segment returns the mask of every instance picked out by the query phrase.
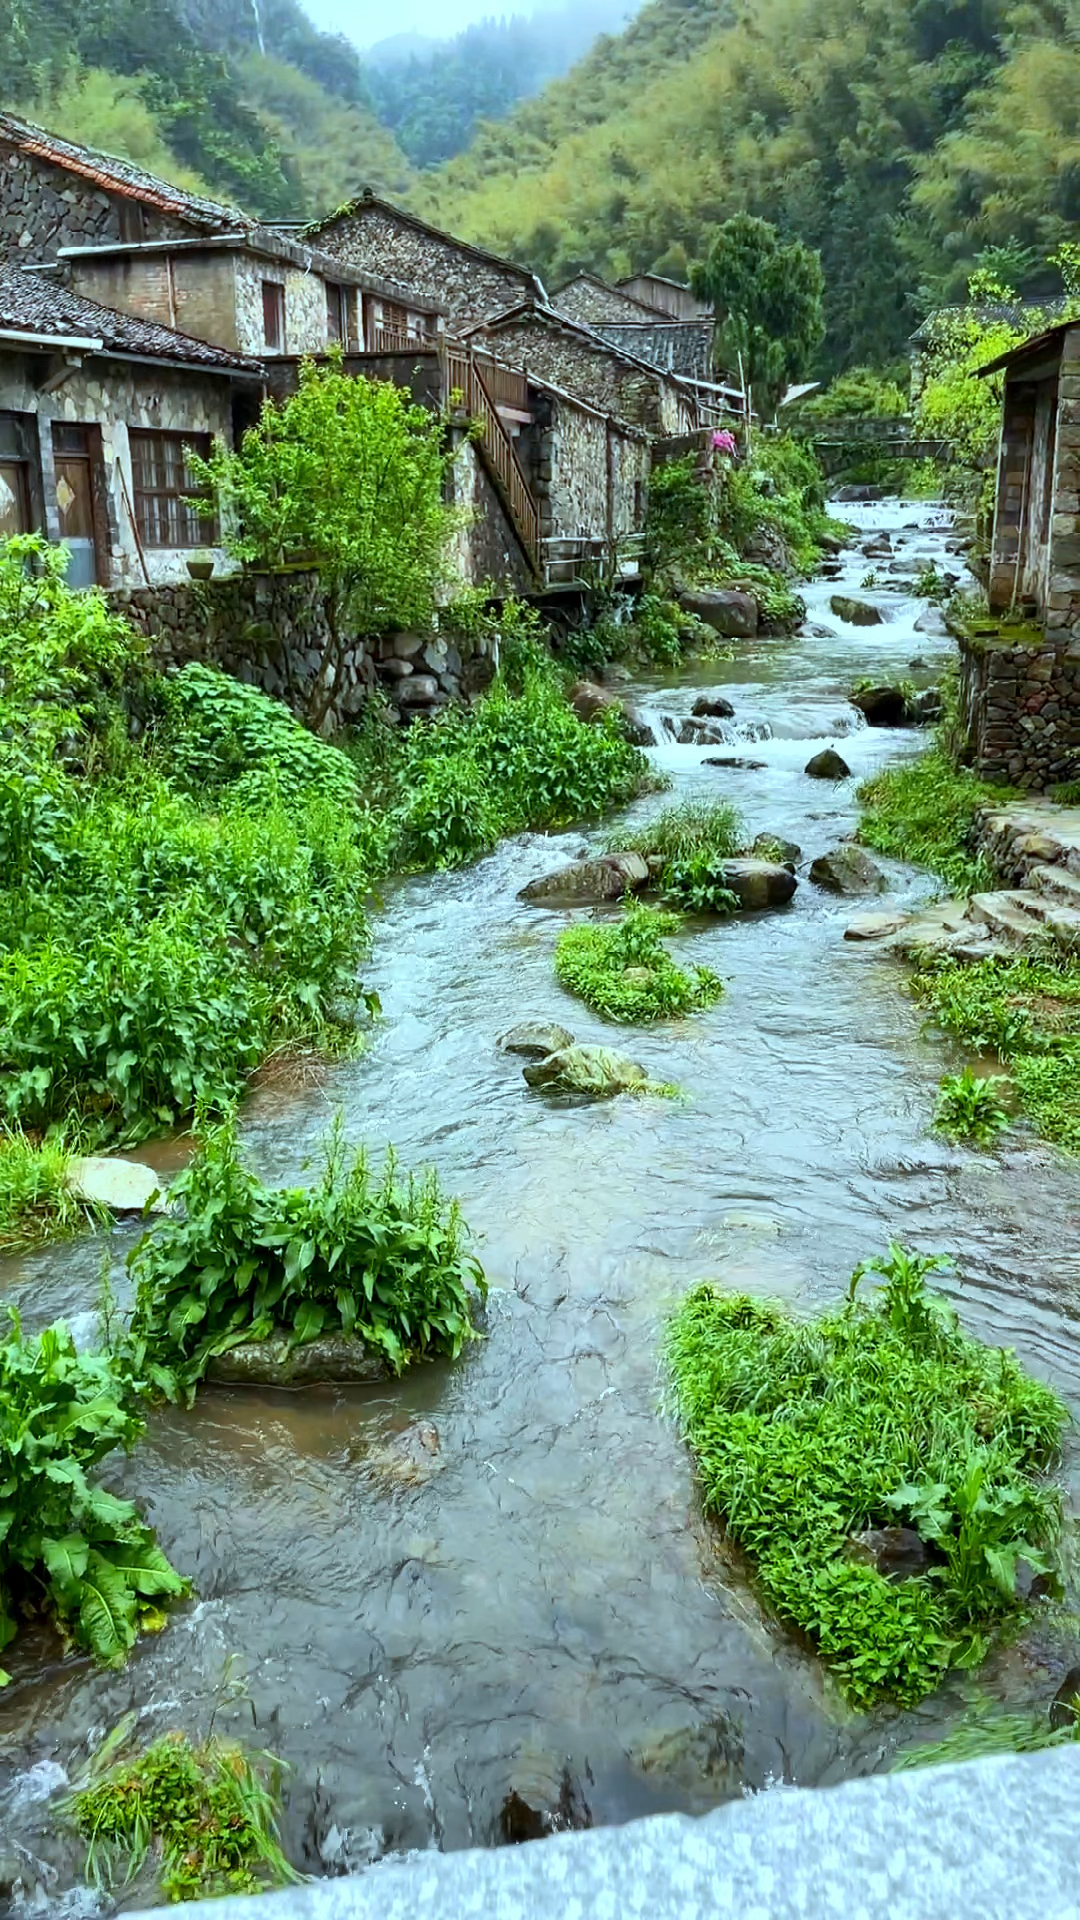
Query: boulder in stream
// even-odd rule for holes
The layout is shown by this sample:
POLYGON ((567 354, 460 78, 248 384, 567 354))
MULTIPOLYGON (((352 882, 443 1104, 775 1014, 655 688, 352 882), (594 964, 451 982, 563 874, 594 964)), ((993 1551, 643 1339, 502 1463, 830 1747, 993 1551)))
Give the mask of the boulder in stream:
POLYGON ((648 865, 642 856, 634 852, 622 852, 572 862, 527 884, 518 894, 521 899, 540 905, 555 908, 616 900, 628 891, 633 891, 645 885, 649 878, 648 865))
POLYGON ((742 910, 756 911, 787 904, 797 888, 797 877, 789 866, 772 861, 747 857, 723 861, 723 884, 737 895, 742 910))
POLYGON ((639 746, 653 746, 657 744, 654 730, 647 720, 618 693, 593 681, 583 680, 572 685, 568 696, 571 707, 579 719, 588 724, 609 711, 618 716, 621 731, 629 744, 639 746))
POLYGON ((737 756, 708 756, 702 761, 703 765, 729 769, 758 771, 766 769, 767 763, 754 759, 737 756))
POLYGON ((735 589, 709 588, 686 589, 679 594, 679 604, 685 611, 695 615, 722 637, 733 638, 754 638, 758 632, 759 616, 758 603, 752 594, 735 589))
POLYGON ((1050 1704, 1049 1719, 1051 1728, 1058 1730, 1069 1727, 1075 1727, 1080 1716, 1080 1667, 1074 1666, 1065 1676, 1050 1704))
POLYGON ((854 916, 845 929, 844 940, 864 942, 884 939, 899 932, 907 923, 909 916, 902 912, 868 912, 854 916))
POLYGON ((383 1357, 357 1337, 331 1333, 301 1345, 293 1345, 285 1335, 245 1342, 216 1357, 208 1367, 207 1378, 211 1383, 252 1386, 297 1387, 319 1384, 366 1385, 384 1381, 392 1377, 383 1357))
POLYGON ((751 846, 750 853, 754 858, 784 865, 793 870, 801 857, 802 850, 798 844, 779 836, 771 834, 766 831, 758 834, 751 846))
POLYGON ((530 1087, 547 1093, 569 1095, 587 1099, 607 1099, 628 1091, 641 1091, 648 1085, 647 1074, 643 1068, 615 1050, 600 1046, 570 1045, 523 1069, 523 1076, 530 1087))
POLYGON ((888 886, 884 874, 864 849, 853 843, 844 842, 813 861, 810 871, 810 878, 815 884, 833 892, 850 895, 865 895, 882 891, 888 886))
POLYGON ((692 717, 717 718, 733 718, 736 710, 729 699, 717 694, 699 696, 693 704, 692 717))
POLYGON ((728 744, 728 736, 725 732, 722 723, 699 717, 687 717, 681 722, 677 736, 678 743, 697 746, 728 744))
POLYGON ((849 624, 859 626, 869 626, 883 623, 882 610, 872 603, 854 596, 835 594, 830 598, 830 608, 834 615, 849 624))
POLYGON ((851 704, 862 713, 869 727, 901 727, 908 719, 908 703, 906 693, 898 686, 881 685, 860 690, 851 695, 851 704))
POLYGON ((500 1037, 497 1044, 500 1050, 531 1058, 543 1058, 574 1045, 574 1035, 562 1025, 551 1022, 532 1021, 520 1024, 500 1037))
POLYGON ((111 1156, 90 1156, 73 1159, 68 1169, 67 1183, 71 1191, 80 1198, 119 1213, 160 1212, 166 1210, 162 1179, 153 1169, 142 1163, 111 1156))
POLYGON ((840 754, 831 748, 827 748, 812 757, 803 771, 812 778, 839 780, 849 778, 851 770, 840 754))

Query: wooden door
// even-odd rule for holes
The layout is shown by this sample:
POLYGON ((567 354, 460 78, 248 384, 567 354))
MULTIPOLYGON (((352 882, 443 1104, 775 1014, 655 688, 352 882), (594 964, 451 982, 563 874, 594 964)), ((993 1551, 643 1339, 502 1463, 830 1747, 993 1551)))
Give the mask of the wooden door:
POLYGON ((57 424, 54 428, 54 456, 56 492, 61 541, 68 549, 70 556, 66 583, 75 589, 96 585, 99 578, 91 454, 88 429, 57 424))

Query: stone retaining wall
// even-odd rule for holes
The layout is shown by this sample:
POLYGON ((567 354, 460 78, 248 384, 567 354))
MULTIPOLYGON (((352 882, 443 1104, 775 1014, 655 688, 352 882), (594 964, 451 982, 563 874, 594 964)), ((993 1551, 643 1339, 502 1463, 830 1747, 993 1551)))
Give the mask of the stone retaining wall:
MULTIPOLYGON (((164 671, 196 660, 214 666, 284 702, 302 719, 320 712, 324 703, 324 675, 333 669, 325 602, 316 572, 307 569, 278 572, 249 572, 207 582, 186 582, 114 592, 109 601, 149 642, 152 659, 164 671)), ((493 677, 495 647, 486 640, 456 641, 429 633, 394 633, 373 638, 356 637, 346 652, 339 685, 322 722, 321 731, 331 735, 358 713, 366 699, 380 686, 404 720, 480 691, 493 677)))
POLYGON ((980 778, 1033 792, 1076 778, 1080 772, 1080 639, 1050 634, 1043 643, 1012 645, 960 636, 960 713, 968 760, 980 778))

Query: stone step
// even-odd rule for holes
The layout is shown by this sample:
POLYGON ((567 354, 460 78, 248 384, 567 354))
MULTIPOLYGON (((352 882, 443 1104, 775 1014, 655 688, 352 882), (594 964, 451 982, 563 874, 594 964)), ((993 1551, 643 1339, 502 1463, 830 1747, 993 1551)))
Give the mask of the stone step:
POLYGON ((969 911, 970 918, 988 927, 992 933, 1018 945, 1029 944, 1051 907, 1046 897, 1020 890, 976 894, 971 897, 969 911))
POLYGON ((1080 876, 1066 867, 1055 864, 1046 864, 1033 867, 1029 872, 1026 879, 1027 888, 1056 898, 1063 905, 1080 909, 1080 876))

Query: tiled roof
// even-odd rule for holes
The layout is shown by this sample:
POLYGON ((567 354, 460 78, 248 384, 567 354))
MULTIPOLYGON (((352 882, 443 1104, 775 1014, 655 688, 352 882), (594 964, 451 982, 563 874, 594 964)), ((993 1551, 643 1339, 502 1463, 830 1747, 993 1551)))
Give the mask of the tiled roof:
POLYGON ((107 190, 208 231, 245 229, 256 224, 252 218, 231 207, 191 193, 148 172, 129 161, 71 143, 46 130, 5 113, 0 113, 0 140, 19 149, 23 153, 61 167, 107 190))
POLYGON ((475 244, 464 240, 377 196, 370 187, 365 187, 355 197, 333 212, 303 229, 303 237, 320 244, 322 239, 338 222, 371 210, 387 215, 418 232, 450 246, 465 255, 517 276, 530 285, 532 297, 547 300, 540 278, 528 268, 475 244))
POLYGON ((67 289, 47 274, 0 264, 0 329, 51 337, 101 340, 102 350, 121 357, 132 356, 184 362, 213 371, 261 372, 261 363, 252 357, 216 347, 153 322, 114 311, 67 289))

